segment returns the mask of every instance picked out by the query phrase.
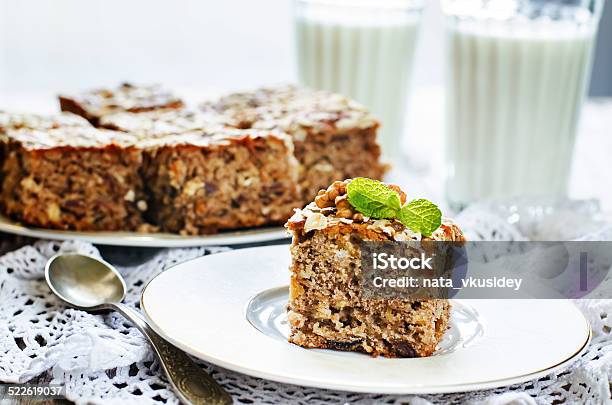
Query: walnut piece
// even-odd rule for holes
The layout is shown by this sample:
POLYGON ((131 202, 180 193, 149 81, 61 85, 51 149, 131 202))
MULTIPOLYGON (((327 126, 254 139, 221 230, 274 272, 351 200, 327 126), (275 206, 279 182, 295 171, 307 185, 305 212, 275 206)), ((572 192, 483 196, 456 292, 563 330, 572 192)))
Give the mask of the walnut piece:
MULTIPOLYGON (((351 219, 355 221, 362 222, 367 220, 365 216, 361 213, 356 211, 352 205, 348 202, 347 187, 351 180, 342 181, 336 181, 326 189, 321 189, 315 199, 315 203, 319 209, 331 208, 335 208, 335 216, 339 218, 351 219)), ((405 204, 408 196, 396 185, 391 184, 387 186, 399 195, 401 204, 405 204)))
POLYGON ((407 197, 406 193, 404 193, 398 185, 393 184, 389 184, 388 187, 394 191, 399 195, 401 204, 402 206, 406 203, 407 199, 407 197))

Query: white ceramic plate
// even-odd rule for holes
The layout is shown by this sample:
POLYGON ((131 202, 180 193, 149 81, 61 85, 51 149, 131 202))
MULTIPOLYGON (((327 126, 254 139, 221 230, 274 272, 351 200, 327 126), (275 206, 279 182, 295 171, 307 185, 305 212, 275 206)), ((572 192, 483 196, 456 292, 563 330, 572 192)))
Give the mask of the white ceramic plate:
POLYGON ((217 234, 197 236, 185 236, 167 233, 108 232, 91 232, 67 231, 29 227, 14 221, 0 214, 0 231, 13 234, 37 238, 57 240, 80 240, 102 245, 145 247, 180 247, 234 245, 264 242, 289 238, 285 229, 280 226, 257 228, 233 231, 225 231, 217 234))
POLYGON ((294 384, 324 388, 363 392, 408 394, 453 392, 486 389, 531 380, 567 365, 585 349, 590 339, 590 327, 581 312, 569 301, 555 300, 476 300, 454 301, 450 328, 435 355, 429 358, 401 359, 374 358, 361 354, 302 348, 286 342, 287 327, 285 313, 287 298, 288 267, 290 259, 288 246, 272 246, 239 250, 207 256, 180 264, 162 273, 149 283, 142 295, 142 308, 154 329, 174 344, 193 355, 223 367, 254 376, 294 384))

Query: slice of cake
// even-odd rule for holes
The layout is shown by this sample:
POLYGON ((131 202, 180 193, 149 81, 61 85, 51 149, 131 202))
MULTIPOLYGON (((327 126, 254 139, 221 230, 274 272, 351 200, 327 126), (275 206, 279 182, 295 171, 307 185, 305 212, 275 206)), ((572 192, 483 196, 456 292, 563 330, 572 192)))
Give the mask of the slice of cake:
POLYGON ((136 85, 124 83, 113 89, 96 89, 73 95, 60 95, 59 98, 61 110, 74 113, 83 117, 97 127, 101 118, 107 115, 119 112, 129 112, 136 113, 155 110, 179 109, 183 107, 183 101, 171 92, 157 85, 136 85))
POLYGON ((122 113, 104 117, 100 122, 104 126, 127 132, 139 139, 139 146, 144 150, 145 162, 142 172, 149 196, 150 208, 147 213, 149 220, 160 226, 162 230, 190 235, 214 233, 220 230, 242 228, 284 223, 299 202, 297 183, 297 165, 295 161, 291 139, 285 134, 272 130, 239 129, 213 125, 199 113, 179 110, 175 111, 155 111, 136 114, 122 113))
MULTIPOLYGON (((288 317, 290 325, 289 341, 303 347, 355 351, 389 357, 419 357, 432 355, 448 324, 450 303, 443 299, 366 299, 362 297, 360 241, 383 241, 432 240, 463 241, 463 235, 459 228, 449 220, 443 219, 435 225, 427 237, 407 227, 398 219, 374 219, 357 210, 349 200, 347 189, 353 180, 335 181, 329 188, 320 191, 316 199, 302 210, 298 210, 285 226, 293 233, 290 292, 288 317)), ((397 193, 397 206, 406 204, 406 195, 396 186, 387 186, 376 181, 375 187, 384 187, 388 193, 397 193)), ((359 179, 367 183, 368 179, 359 179)))
POLYGON ((296 157, 300 165, 299 182, 302 193, 303 205, 312 200, 319 189, 328 185, 334 180, 362 176, 381 180, 386 170, 386 166, 380 162, 380 148, 376 140, 376 135, 379 123, 363 106, 341 95, 290 86, 264 88, 249 92, 236 93, 221 98, 217 101, 203 104, 202 109, 211 115, 220 114, 224 117, 227 125, 243 128, 276 129, 285 132, 293 138, 296 157))
POLYGON ((4 213, 19 221, 39 227, 88 231, 93 230, 137 230, 142 224, 142 213, 147 207, 139 172, 142 162, 142 153, 134 145, 135 139, 128 134, 96 129, 80 118, 72 115, 49 116, 0 114, 0 138, 3 154, 0 176, 1 181, 0 202, 4 213))

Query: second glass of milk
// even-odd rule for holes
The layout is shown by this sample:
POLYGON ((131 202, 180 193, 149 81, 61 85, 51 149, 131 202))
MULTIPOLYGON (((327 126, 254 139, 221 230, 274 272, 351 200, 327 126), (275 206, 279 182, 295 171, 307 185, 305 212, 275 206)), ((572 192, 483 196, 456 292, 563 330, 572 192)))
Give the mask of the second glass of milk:
POLYGON ((298 72, 300 83, 309 87, 336 92, 354 99, 363 104, 378 117, 381 123, 378 138, 386 158, 393 160, 399 155, 401 137, 403 133, 407 106, 407 98, 419 23, 422 9, 422 1, 412 0, 295 0, 295 18, 298 72))
POLYGON ((590 76, 592 52, 603 1, 575 0, 544 1, 530 0, 442 0, 447 36, 447 127, 446 160, 448 164, 446 195, 453 206, 459 207, 478 199, 523 196, 537 196, 557 198, 565 196, 579 116, 590 76))

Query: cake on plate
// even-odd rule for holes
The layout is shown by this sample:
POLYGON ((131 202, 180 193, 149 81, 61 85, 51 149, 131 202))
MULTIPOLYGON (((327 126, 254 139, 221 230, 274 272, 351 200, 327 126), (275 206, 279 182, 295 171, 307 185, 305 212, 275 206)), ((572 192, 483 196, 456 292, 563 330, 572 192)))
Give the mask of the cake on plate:
MULTIPOLYGON (((366 299, 362 297, 360 241, 392 241, 425 240, 463 241, 464 237, 460 229, 451 220, 443 218, 424 234, 419 229, 413 230, 398 219, 383 215, 388 218, 376 219, 365 215, 355 207, 350 196, 351 182, 380 190, 384 193, 396 193, 397 205, 406 205, 406 194, 397 187, 367 179, 335 181, 331 186, 320 191, 314 201, 295 213, 285 226, 292 232, 290 295, 288 309, 290 329, 289 341, 300 346, 362 352, 375 356, 396 357, 420 357, 432 355, 448 326, 450 305, 446 299, 366 299)), ((414 200, 418 204, 425 200, 414 200)))
POLYGON ((337 178, 364 176, 381 179, 387 167, 380 160, 380 149, 376 141, 377 121, 364 107, 340 95, 287 86, 231 94, 192 110, 173 92, 156 85, 123 84, 115 88, 91 90, 59 97, 62 114, 47 116, 0 112, 0 174, 1 206, 4 214, 23 223, 39 227, 83 231, 162 231, 191 235, 211 234, 219 231, 285 223, 294 208, 303 206, 313 198, 319 188, 337 178))

